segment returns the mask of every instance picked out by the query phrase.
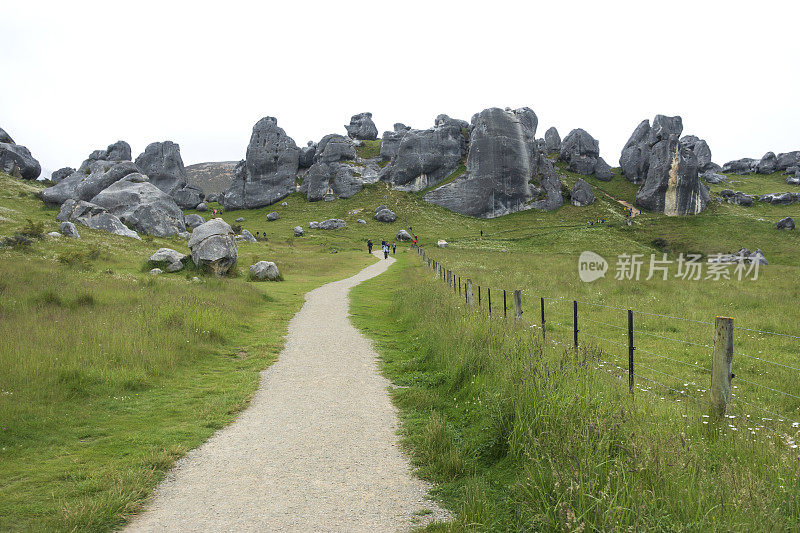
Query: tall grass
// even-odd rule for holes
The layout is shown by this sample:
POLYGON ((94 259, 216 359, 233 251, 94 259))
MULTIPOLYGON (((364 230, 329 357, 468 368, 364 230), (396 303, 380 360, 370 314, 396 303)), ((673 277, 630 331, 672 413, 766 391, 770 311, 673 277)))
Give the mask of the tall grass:
POLYGON ((375 339, 387 374, 399 386, 393 394, 403 416, 404 441, 421 475, 439 484, 437 495, 456 512, 456 522, 440 529, 488 531, 525 530, 791 530, 800 527, 800 465, 794 452, 776 439, 743 435, 724 424, 707 423, 702 411, 688 403, 660 402, 647 397, 630 398, 626 383, 599 366, 600 355, 592 350, 575 351, 541 344, 540 337, 509 322, 466 310, 444 285, 431 279, 430 271, 416 266, 403 270, 394 266, 388 274, 356 287, 352 293, 354 321, 375 339))

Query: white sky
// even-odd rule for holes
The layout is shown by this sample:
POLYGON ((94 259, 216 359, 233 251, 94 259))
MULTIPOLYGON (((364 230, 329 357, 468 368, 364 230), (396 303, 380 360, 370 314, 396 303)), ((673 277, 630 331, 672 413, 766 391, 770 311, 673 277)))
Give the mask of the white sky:
POLYGON ((342 133, 352 114, 370 110, 381 133, 398 121, 417 128, 431 127, 437 113, 468 120, 484 107, 531 107, 539 117, 538 137, 554 124, 563 137, 573 128, 582 127, 599 140, 602 156, 616 167, 622 146, 639 121, 659 113, 683 116, 684 131, 708 140, 715 162, 800 149, 800 2, 612 1, 486 2, 330 2, 294 1, 250 3, 227 1, 48 2, 6 0, 0 7, 0 48, 3 52, 0 92, 0 124, 18 143, 26 145, 47 171, 80 164, 90 152, 122 138, 132 145, 134 157, 150 142, 170 139, 180 144, 185 163, 243 159, 253 123, 271 114, 300 147, 329 133, 342 133))

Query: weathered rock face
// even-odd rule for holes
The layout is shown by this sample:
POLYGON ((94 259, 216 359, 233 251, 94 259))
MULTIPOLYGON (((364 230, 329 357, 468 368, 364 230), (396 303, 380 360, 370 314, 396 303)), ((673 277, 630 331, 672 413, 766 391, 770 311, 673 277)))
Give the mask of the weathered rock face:
POLYGON ((187 228, 193 229, 201 225, 207 221, 201 216, 196 214, 189 214, 184 217, 184 223, 187 228))
POLYGON ((735 191, 729 189, 725 189, 720 192, 720 196, 724 199, 729 203, 744 206, 753 206, 753 197, 752 197, 741 192, 735 191))
POLYGON ((598 157, 597 161, 594 168, 594 174, 596 178, 602 181, 610 181, 614 175, 610 166, 606 163, 602 157, 598 157))
POLYGON ((302 227, 300 226, 295 226, 293 230, 294 236, 297 237, 304 236, 304 231, 302 227))
POLYGON ((777 158, 775 154, 771 151, 767 152, 755 166, 756 173, 761 174, 769 174, 775 172, 777 169, 777 158))
POLYGON ((710 198, 708 191, 700 182, 697 169, 697 159, 693 151, 679 142, 678 133, 653 145, 648 166, 648 173, 644 184, 637 193, 636 200, 637 205, 652 212, 663 213, 671 216, 697 214, 705 208, 710 198))
POLYGON ((280 217, 279 213, 275 212, 270 212, 267 216, 267 221, 275 221, 279 219, 280 217))
POLYGON ((345 227, 346 225, 345 221, 341 219, 329 219, 322 222, 318 223, 316 229, 326 230, 330 230, 339 229, 345 227))
POLYGON ((585 181, 581 179, 578 179, 571 191, 570 196, 572 205, 581 207, 589 205, 593 203, 595 199, 591 186, 585 181))
MULTIPOLYGON (((648 175, 649 165, 653 148, 656 144, 673 136, 680 136, 682 129, 682 120, 680 116, 670 117, 662 115, 656 115, 651 128, 649 120, 642 121, 636 128, 623 148, 619 163, 623 174, 628 180, 634 183, 642 183, 648 175)), ((693 136, 690 140, 695 139, 700 140, 693 136)))
POLYGON ((724 173, 733 173, 741 175, 753 173, 759 161, 751 158, 742 158, 742 159, 726 162, 728 163, 723 164, 722 171, 724 173))
POLYGON ((117 235, 140 239, 139 235, 134 231, 125 226, 119 218, 111 214, 104 208, 89 202, 83 201, 76 201, 72 199, 68 199, 61 206, 57 220, 64 222, 70 221, 80 223, 90 228, 102 230, 117 235))
POLYGON ((556 152, 560 152, 561 146, 561 139, 559 133, 555 127, 550 127, 545 133, 544 139, 545 141, 545 146, 548 153, 556 152))
POLYGON ((392 184, 393 188, 408 192, 415 192, 437 184, 450 175, 457 169, 466 150, 466 141, 462 133, 462 127, 455 121, 448 118, 440 125, 428 130, 408 130, 403 136, 391 161, 382 174, 381 179, 392 184))
POLYGON ((800 151, 793 151, 786 153, 781 153, 776 156, 776 170, 782 171, 788 168, 793 166, 800 167, 800 151))
POLYGON ((452 118, 445 114, 441 114, 436 117, 434 123, 434 127, 449 126, 455 127, 461 130, 464 129, 469 129, 470 124, 464 120, 452 118))
POLYGON ((785 193, 771 193, 759 196, 758 197, 758 201, 778 205, 789 205, 796 202, 800 202, 800 193, 783 192, 785 193))
MULTIPOLYGON (((143 174, 147 175, 151 183, 168 195, 172 196, 187 185, 187 176, 180 152, 179 145, 170 141, 151 143, 146 147, 145 151, 136 158, 135 163, 143 174)), ((192 208, 196 207, 196 203, 192 208)))
POLYGON ((129 227, 139 232, 160 237, 173 235, 185 231, 184 217, 181 210, 172 198, 149 182, 141 182, 134 180, 121 180, 106 188, 91 200, 92 203, 104 208, 110 213, 116 216, 129 227))
POLYGON ((4 129, 0 128, 0 143, 15 144, 16 144, 14 141, 10 136, 4 129))
POLYGON ((227 274, 231 268, 235 266, 238 259, 238 252, 235 239, 235 235, 230 226, 220 218, 215 218, 196 228, 188 242, 193 262, 200 268, 209 270, 219 276, 227 274))
POLYGON ((67 237, 79 239, 80 235, 75 226, 72 222, 61 222, 60 227, 61 234, 67 237))
POLYGON ((787 217, 781 220, 776 224, 777 229, 782 230, 780 229, 795 230, 795 221, 791 217, 787 217))
POLYGON ((59 183, 72 174, 76 172, 76 169, 69 167, 65 167, 55 171, 51 174, 50 181, 55 184, 59 183))
POLYGON ((87 174, 95 171, 91 167, 93 162, 100 161, 105 161, 113 163, 132 160, 131 153, 131 147, 126 141, 118 141, 110 145, 104 150, 95 150, 79 167, 78 171, 87 174))
POLYGON ((57 184, 42 191, 42 198, 47 204, 58 205, 69 199, 88 201, 108 187, 131 174, 138 173, 138 167, 133 163, 129 161, 118 162, 101 160, 95 160, 88 164, 87 168, 88 174, 80 170, 63 179, 57 184))
POLYGON ((728 181, 727 177, 721 174, 716 173, 712 170, 704 171, 700 176, 705 182, 712 184, 716 184, 728 181))
POLYGON ((243 229, 239 235, 236 236, 237 240, 241 240, 247 242, 253 243, 257 242, 257 239, 253 236, 251 232, 246 229, 243 229))
POLYGON ((352 116, 349 125, 345 126, 349 137, 360 140, 377 140, 378 131, 377 128, 372 120, 372 113, 368 112, 360 113, 352 116))
POLYGON ((165 267, 177 262, 182 262, 186 260, 187 256, 175 250, 168 248, 159 248, 149 259, 149 263, 153 266, 165 266, 165 267))
MULTIPOLYGON (((11 175, 15 175, 27 180, 34 180, 38 178, 41 173, 41 167, 38 161, 33 157, 28 149, 24 146, 10 143, 0 142, 0 171, 4 172, 11 175)), ((6 137, 10 139, 7 134, 3 132, 6 137)))
POLYGON ((317 145, 315 162, 306 173, 300 191, 306 193, 308 201, 317 201, 325 199, 328 195, 332 200, 334 197, 349 198, 362 189, 362 183, 355 174, 356 168, 353 164, 347 163, 358 158, 353 142, 349 138, 339 135, 331 134, 325 136, 317 145))
MULTIPOLYGON (((544 185, 543 189, 553 192, 556 188, 549 184, 559 179, 551 167, 540 169, 540 158, 536 148, 535 135, 538 119, 533 111, 527 108, 512 110, 492 108, 476 114, 472 120, 469 152, 464 175, 426 194, 424 200, 463 214, 486 218, 491 218, 535 206, 527 204, 543 191, 530 182, 538 181, 544 185)), ((561 201, 560 184, 557 197, 548 202, 537 204, 549 206, 561 201)))
POLYGON ((299 168, 309 168, 313 164, 317 149, 317 145, 313 142, 309 142, 307 146, 300 149, 299 158, 298 160, 299 168))
POLYGON ((397 217, 395 213, 390 210, 386 208, 379 211, 378 210, 374 216, 374 219, 380 222, 390 223, 395 221, 397 217))
POLYGON ((698 169, 701 173, 712 169, 713 164, 711 160, 712 156, 711 151, 706 141, 693 135, 688 135, 681 138, 680 142, 685 145, 694 152, 698 162, 698 169))
POLYGON ((402 139, 411 128, 401 123, 394 123, 394 131, 385 131, 383 134, 381 145, 380 155, 383 160, 391 160, 397 153, 402 139))
POLYGON ((282 199, 295 190, 295 180, 299 163, 299 150, 294 141, 277 124, 277 118, 265 117, 255 124, 247 150, 246 160, 237 165, 231 186, 225 193, 222 199, 222 203, 226 209, 256 208, 272 204, 282 199))
POLYGON ((399 230, 396 235, 396 240, 401 241, 411 241, 412 239, 411 235, 405 230, 399 230))
POLYGON ((279 271, 277 266, 274 262, 260 261, 249 267, 249 271, 252 278, 258 280, 263 280, 276 281, 280 279, 279 271))
POLYGON ((585 175, 589 175, 593 174, 599 155, 599 142, 584 130, 579 128, 571 131, 564 139, 561 144, 559 155, 560 160, 568 163, 570 171, 576 172, 585 175))

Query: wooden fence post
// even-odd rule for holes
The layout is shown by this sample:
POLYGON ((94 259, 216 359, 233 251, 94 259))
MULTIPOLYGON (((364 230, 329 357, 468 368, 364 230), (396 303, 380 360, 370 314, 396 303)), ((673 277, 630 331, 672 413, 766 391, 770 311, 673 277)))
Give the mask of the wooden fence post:
POLYGON ((726 415, 730 403, 731 395, 732 364, 733 350, 733 318, 717 316, 715 320, 714 337, 714 347, 711 372, 711 389, 710 394, 713 413, 721 417, 726 415))
POLYGON ((520 320, 522 316, 523 310, 522 312, 521 295, 521 290, 515 290, 514 293, 515 320, 520 320))
POLYGON ((506 291, 504 288, 503 293, 503 302, 504 314, 504 318, 507 318, 507 304, 506 291))
POLYGON ((468 278, 466 281, 466 302, 471 308, 473 305, 473 287, 472 280, 468 278))
POLYGON ((481 287, 479 286, 477 287, 478 291, 478 305, 480 308, 481 304, 481 287))
POLYGON ((459 297, 462 293, 461 288, 462 287, 460 275, 458 278, 458 289, 459 297))
POLYGON ((632 310, 628 310, 628 350, 629 366, 628 370, 629 374, 629 391, 631 395, 634 393, 634 352, 635 348, 633 342, 633 315, 632 310))
POLYGON ((541 324, 542 334, 543 340, 545 337, 545 305, 544 298, 542 297, 540 298, 541 316, 541 324))
POLYGON ((489 288, 487 288, 488 306, 488 311, 490 317, 491 315, 492 308, 491 301, 491 289, 489 288))
POLYGON ((578 326, 578 302, 574 300, 573 305, 573 319, 574 341, 574 347, 577 351, 578 345, 578 335, 579 331, 578 326))

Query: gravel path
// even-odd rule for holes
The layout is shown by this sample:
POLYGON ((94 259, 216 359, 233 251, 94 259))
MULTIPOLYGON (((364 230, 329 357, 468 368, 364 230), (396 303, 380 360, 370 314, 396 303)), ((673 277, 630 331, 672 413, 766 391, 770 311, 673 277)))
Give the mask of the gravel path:
POLYGON ((437 520, 447 520, 450 516, 427 498, 428 485, 412 476, 407 459, 398 448, 398 419, 387 392, 389 382, 378 374, 376 355, 370 343, 348 320, 348 289, 387 270, 394 258, 370 265, 352 278, 330 283, 308 293, 303 307, 291 321, 285 347, 274 364, 262 373, 260 386, 250 405, 235 422, 180 460, 157 489, 147 510, 133 519, 126 531, 403 531, 437 520))

